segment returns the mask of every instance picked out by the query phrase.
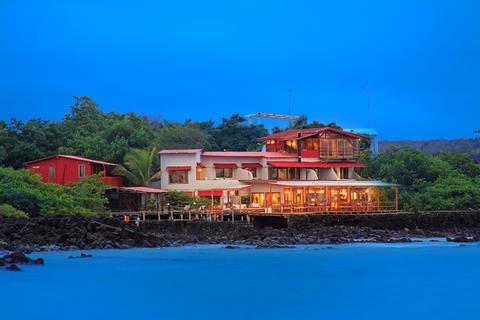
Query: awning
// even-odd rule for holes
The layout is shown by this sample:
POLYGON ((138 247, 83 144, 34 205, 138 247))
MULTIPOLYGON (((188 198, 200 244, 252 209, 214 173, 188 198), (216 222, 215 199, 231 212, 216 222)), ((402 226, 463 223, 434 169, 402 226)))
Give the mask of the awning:
POLYGON ((223 190, 217 190, 211 189, 213 190, 201 190, 197 191, 198 196, 201 197, 221 196, 223 196, 223 190))
POLYGON ((153 188, 149 187, 119 187, 118 189, 120 190, 132 192, 141 193, 163 193, 168 192, 168 190, 162 189, 153 188))
POLYGON ((274 167, 283 168, 329 168, 333 167, 346 168, 363 167, 362 163, 354 162, 298 162, 276 161, 272 161, 267 164, 274 167))
POLYGON ((263 166, 259 163, 242 163, 242 167, 245 168, 260 168, 263 166))
POLYGON ((233 169, 237 168, 237 165, 234 163, 214 163, 214 167, 217 168, 229 168, 233 169))
POLYGON ((167 169, 169 171, 183 171, 187 170, 185 171, 191 170, 191 166, 168 166, 167 169))

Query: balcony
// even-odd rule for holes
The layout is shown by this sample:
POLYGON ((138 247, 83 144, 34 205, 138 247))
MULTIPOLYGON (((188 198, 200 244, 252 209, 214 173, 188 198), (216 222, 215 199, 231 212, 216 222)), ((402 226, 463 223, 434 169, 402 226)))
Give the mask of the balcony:
POLYGON ((119 176, 104 176, 103 178, 102 176, 102 181, 106 184, 110 185, 114 187, 122 187, 123 185, 123 177, 119 176))

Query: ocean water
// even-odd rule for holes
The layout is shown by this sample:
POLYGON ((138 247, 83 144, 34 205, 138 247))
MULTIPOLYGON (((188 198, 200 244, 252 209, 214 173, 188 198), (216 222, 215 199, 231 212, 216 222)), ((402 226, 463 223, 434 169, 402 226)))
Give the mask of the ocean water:
POLYGON ((461 245, 438 241, 439 243, 335 245, 330 249, 325 246, 302 246, 291 249, 255 249, 246 247, 230 251, 220 246, 195 246, 172 248, 88 251, 95 257, 87 259, 66 259, 70 255, 78 255, 80 252, 54 252, 31 254, 45 258, 46 266, 28 266, 20 273, 0 271, 0 319, 195 319, 444 319, 480 319, 480 243, 461 245))

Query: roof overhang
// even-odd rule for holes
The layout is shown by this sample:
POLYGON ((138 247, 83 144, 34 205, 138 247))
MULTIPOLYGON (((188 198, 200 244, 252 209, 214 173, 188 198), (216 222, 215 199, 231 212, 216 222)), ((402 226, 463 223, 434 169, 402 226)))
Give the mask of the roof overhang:
POLYGON ((363 164, 356 162, 326 162, 328 163, 322 162, 298 162, 290 161, 292 162, 286 161, 268 161, 267 164, 274 167, 281 168, 329 168, 333 167, 344 168, 348 168, 363 167, 363 164))

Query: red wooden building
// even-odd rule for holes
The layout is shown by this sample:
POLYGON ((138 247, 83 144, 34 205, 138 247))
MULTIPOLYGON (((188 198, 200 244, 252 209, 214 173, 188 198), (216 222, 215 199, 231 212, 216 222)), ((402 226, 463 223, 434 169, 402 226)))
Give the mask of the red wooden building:
POLYGON ((54 183, 66 186, 71 183, 80 181, 84 177, 90 176, 93 174, 102 174, 102 179, 105 183, 115 187, 119 187, 123 186, 123 177, 114 175, 112 173, 112 169, 119 165, 103 161, 89 159, 76 156, 66 155, 55 155, 48 157, 35 160, 25 163, 25 165, 28 170, 41 176, 43 181, 47 183, 54 183))

